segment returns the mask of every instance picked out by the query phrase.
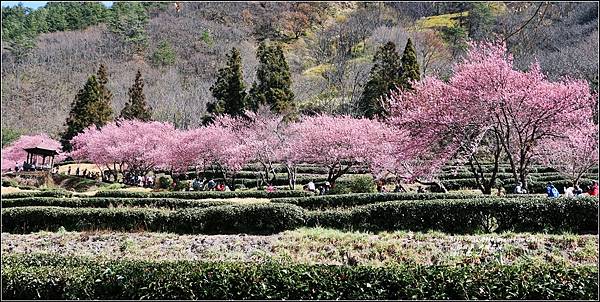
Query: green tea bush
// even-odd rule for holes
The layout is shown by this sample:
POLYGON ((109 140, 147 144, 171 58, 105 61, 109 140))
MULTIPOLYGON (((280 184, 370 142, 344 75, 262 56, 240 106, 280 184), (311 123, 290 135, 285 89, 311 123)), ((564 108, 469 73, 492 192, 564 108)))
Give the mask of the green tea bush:
POLYGON ((96 197, 138 198, 169 198, 192 199, 224 198, 271 198, 294 197, 302 197, 315 195, 313 193, 302 191, 278 191, 274 192, 258 191, 199 191, 177 192, 141 192, 119 191, 100 191, 95 194, 96 197))
POLYGON ((26 192, 16 192, 4 194, 1 195, 2 200, 3 199, 24 198, 31 197, 72 197, 73 193, 69 191, 63 190, 48 190, 48 191, 26 192))
MULTIPOLYGON (((445 194, 437 193, 363 193, 359 194, 326 195, 318 196, 313 196, 301 198, 275 198, 271 199, 272 202, 287 203, 294 204, 306 209, 324 209, 338 207, 351 207, 387 201, 404 200, 423 200, 450 199, 493 198, 489 196, 458 193, 449 193, 445 194)), ((522 195, 517 195, 520 197, 526 197, 522 195)))
POLYGON ((171 178, 172 177, 164 176, 160 176, 157 183, 159 188, 162 189, 170 189, 173 181, 171 178))
POLYGON ((576 266, 526 262, 507 265, 496 264, 455 266, 431 266, 408 265, 375 267, 369 266, 312 265, 269 262, 265 263, 180 261, 102 260, 41 254, 25 255, 3 255, 2 268, 2 295, 4 299, 17 300, 41 299, 46 300, 138 300, 142 299, 179 300, 240 300, 244 299, 261 300, 363 300, 425 300, 598 300, 598 267, 593 265, 576 266))
POLYGON ((598 197, 593 197, 575 199, 569 198, 548 199, 544 198, 490 198, 462 199, 452 200, 402 201, 381 202, 353 208, 350 215, 344 210, 330 210, 322 214, 318 212, 311 212, 307 218, 310 226, 332 227, 351 226, 351 229, 375 232, 400 230, 421 231, 433 230, 449 233, 455 233, 502 232, 506 231, 519 232, 535 232, 554 233, 569 232, 581 234, 596 234, 598 223, 598 197))
POLYGON ((203 208, 212 206, 216 206, 236 204, 235 201, 211 201, 188 199, 162 198, 123 198, 101 197, 71 198, 36 197, 24 198, 7 199, 2 201, 2 208, 36 206, 50 206, 76 208, 93 207, 97 208, 120 207, 143 207, 176 209, 181 208, 203 208))
POLYGON ((282 204, 256 204, 214 206, 201 209, 186 209, 175 211, 167 211, 155 209, 106 208, 74 208, 52 207, 18 207, 2 209, 2 232, 17 233, 26 233, 44 230, 55 231, 62 226, 68 231, 77 231, 93 229, 104 229, 124 231, 139 230, 174 232, 190 234, 196 233, 215 234, 243 233, 254 234, 271 234, 296 228, 304 225, 304 211, 297 206, 282 204))
POLYGON ((178 233, 189 234, 201 233, 204 234, 231 234, 238 233, 263 234, 271 234, 300 227, 304 225, 304 211, 300 208, 293 205, 256 203, 258 204, 221 206, 202 209, 187 209, 178 211, 172 213, 171 218, 174 227, 173 231, 178 233))

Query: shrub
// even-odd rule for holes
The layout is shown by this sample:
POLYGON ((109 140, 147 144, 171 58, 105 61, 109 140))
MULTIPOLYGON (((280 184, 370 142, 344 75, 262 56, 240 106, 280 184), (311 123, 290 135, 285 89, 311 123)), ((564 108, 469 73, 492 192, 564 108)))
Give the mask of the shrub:
POLYGON ((44 230, 55 231, 62 227, 69 231, 77 231, 93 229, 107 229, 123 231, 130 231, 138 229, 142 229, 158 231, 162 229, 168 221, 168 212, 156 209, 142 209, 120 208, 107 209, 97 208, 73 208, 51 207, 19 207, 2 209, 2 226, 3 232, 16 233, 26 233, 44 230))
POLYGON ((341 226, 351 226, 352 229, 376 232, 381 231, 407 230, 414 231, 426 231, 433 230, 450 233, 501 232, 505 231, 522 232, 539 232, 558 233, 565 232, 597 234, 598 216, 598 198, 589 197, 576 199, 568 198, 551 199, 543 198, 484 198, 451 200, 401 201, 382 202, 353 208, 350 215, 344 210, 330 210, 323 214, 316 212, 311 213, 307 220, 312 224, 308 226, 336 227, 341 226))
POLYGON ((36 206, 50 206, 76 208, 91 207, 99 208, 118 207, 141 207, 164 208, 176 209, 179 208, 203 208, 213 206, 229 205, 238 203, 233 201, 211 201, 187 199, 161 198, 114 198, 108 197, 72 198, 36 197, 29 198, 20 198, 3 200, 2 204, 2 208, 36 206))
POLYGON ((263 234, 271 234, 300 227, 304 225, 304 211, 297 206, 281 204, 272 204, 259 203, 247 205, 235 205, 214 207, 203 209, 188 209, 174 212, 172 216, 172 220, 175 226, 174 231, 179 233, 188 234, 202 233, 205 234, 229 234, 238 233, 263 234))
POLYGON ((193 199, 224 198, 271 198, 294 197, 299 197, 312 196, 312 193, 303 191, 278 191, 274 192, 256 191, 228 191, 224 192, 218 191, 167 192, 141 192, 119 191, 100 191, 95 194, 96 197, 138 198, 170 198, 193 199))
POLYGON ((170 177, 166 176, 160 176, 157 183, 159 188, 162 189, 170 189, 173 181, 172 180, 170 177))
POLYGON ((271 202, 288 203, 294 204, 306 209, 321 209, 337 207, 350 207, 387 201, 404 200, 424 200, 447 199, 482 198, 491 198, 488 196, 478 195, 476 196, 467 194, 451 193, 446 194, 434 193, 364 193, 360 194, 327 195, 321 196, 313 196, 301 198, 273 198, 271 202))
POLYGON ((78 231, 92 229, 105 229, 127 231, 142 229, 152 231, 165 231, 183 233, 205 233, 210 234, 225 233, 272 234, 304 225, 304 211, 297 206, 281 204, 249 204, 247 205, 230 205, 209 207, 202 209, 187 209, 176 211, 168 211, 151 209, 111 208, 113 209, 95 208, 27 207, 21 207, 2 209, 2 232, 17 233, 26 233, 44 230, 55 231, 61 226, 70 231, 78 231))
POLYGON ((350 179, 346 181, 336 185, 330 192, 330 194, 337 194, 360 193, 372 193, 376 192, 376 185, 372 177, 368 175, 353 175, 350 179))
POLYGON ((2 265, 2 295, 4 299, 85 300, 149 299, 190 300, 240 300, 244 299, 261 300, 281 299, 290 300, 358 300, 365 299, 398 300, 410 299, 493 300, 542 300, 598 300, 598 267, 590 265, 575 266, 540 263, 520 263, 508 265, 423 266, 413 265, 387 266, 382 267, 293 264, 270 262, 264 263, 180 261, 102 260, 54 255, 4 255, 2 265))
POLYGON ((173 190, 176 191, 182 191, 186 190, 190 187, 189 182, 190 181, 180 180, 182 181, 177 181, 175 186, 173 190))
POLYGON ((64 190, 47 190, 49 191, 27 192, 16 192, 4 194, 1 195, 2 199, 24 198, 29 197, 70 197, 74 194, 72 192, 64 190))

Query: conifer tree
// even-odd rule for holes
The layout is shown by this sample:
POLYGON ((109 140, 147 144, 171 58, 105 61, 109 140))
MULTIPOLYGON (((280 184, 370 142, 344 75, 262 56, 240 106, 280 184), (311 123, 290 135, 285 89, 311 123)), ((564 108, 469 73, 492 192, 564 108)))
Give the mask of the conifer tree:
POLYGON ((234 116, 243 115, 246 109, 247 94, 245 90, 245 85, 243 80, 241 58, 239 50, 234 47, 229 55, 227 56, 228 60, 226 67, 219 69, 216 82, 212 86, 210 90, 216 99, 216 102, 208 104, 207 109, 209 113, 213 115, 225 113, 234 116))
POLYGON ((143 92, 144 82, 140 70, 138 70, 136 76, 133 86, 129 88, 128 94, 129 96, 129 101, 125 105, 121 112, 120 117, 127 120, 138 120, 146 122, 151 120, 152 112, 152 108, 147 104, 145 100, 145 96, 143 92))
POLYGON ((400 57, 396 50, 396 45, 392 42, 388 42, 377 50, 373 60, 374 64, 370 72, 369 79, 366 84, 362 95, 359 101, 358 108, 362 115, 368 118, 381 117, 387 116, 387 105, 384 103, 389 92, 401 83, 402 67, 400 57))
POLYGON ((418 63, 415 49, 412 42, 410 38, 409 38, 405 47, 401 61, 402 65, 402 85, 404 89, 413 89, 409 82, 414 80, 419 81, 420 79, 420 67, 418 63))
POLYGON ((250 91, 251 101, 250 106, 255 112, 260 105, 267 105, 276 113, 292 114, 295 110, 294 95, 291 89, 291 76, 289 68, 280 45, 268 45, 265 40, 258 46, 257 55, 260 64, 257 70, 257 80, 250 91))
POLYGON ((102 64, 98 71, 97 75, 91 75, 86 82, 83 88, 79 90, 73 103, 68 117, 66 123, 67 129, 61 135, 61 143, 65 152, 71 151, 71 147, 70 140, 79 133, 89 126, 94 125, 100 128, 111 120, 112 110, 111 106, 112 94, 106 86, 108 81, 106 69, 102 64))

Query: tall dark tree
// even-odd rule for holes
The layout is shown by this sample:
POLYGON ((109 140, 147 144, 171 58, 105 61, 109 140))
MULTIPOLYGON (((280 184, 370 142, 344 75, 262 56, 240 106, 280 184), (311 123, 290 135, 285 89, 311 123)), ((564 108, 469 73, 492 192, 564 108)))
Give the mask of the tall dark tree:
POLYGON ((227 55, 228 60, 226 66, 218 70, 217 79, 215 83, 211 87, 210 89, 217 102, 209 103, 207 107, 208 112, 213 115, 217 114, 242 115, 246 109, 247 94, 245 90, 245 85, 243 79, 241 57, 239 50, 234 47, 229 55, 227 55))
POLYGON ((61 135, 61 141, 64 151, 71 151, 72 147, 70 141, 73 137, 82 132, 86 128, 93 125, 99 128, 108 123, 111 119, 112 111, 111 105, 112 93, 106 88, 107 78, 106 68, 102 64, 98 72, 98 76, 92 75, 89 77, 84 86, 77 94, 66 122, 67 129, 61 135))
POLYGON ((128 95, 129 95, 129 99, 125 106, 121 111, 120 118, 128 120, 138 120, 146 122, 151 120, 152 112, 152 108, 147 104, 145 100, 145 96, 143 92, 144 82, 140 70, 138 70, 136 76, 133 86, 129 88, 128 95))
POLYGON ((402 84, 403 88, 408 89, 412 89, 410 81, 420 81, 420 67, 418 63, 417 58, 416 52, 412 42, 410 38, 409 38, 406 45, 401 59, 402 67, 402 84))
POLYGON ((402 66, 400 57, 396 50, 396 45, 392 42, 388 42, 377 50, 373 60, 374 64, 369 75, 369 79, 366 84, 358 104, 358 108, 361 114, 368 118, 383 117, 387 116, 387 110, 386 97, 390 91, 401 84, 402 66))
POLYGON ((469 10, 469 14, 467 18, 467 23, 469 31, 469 37, 474 40, 482 40, 488 38, 493 28, 494 22, 495 20, 490 3, 482 2, 472 2, 469 10))
POLYGON ((257 79, 250 91, 251 102, 249 107, 256 111, 260 105, 268 105, 275 113, 293 114, 295 108, 294 99, 294 95, 291 89, 291 76, 289 68, 280 45, 269 45, 266 41, 262 41, 257 51, 257 56, 260 65, 257 70, 257 79))

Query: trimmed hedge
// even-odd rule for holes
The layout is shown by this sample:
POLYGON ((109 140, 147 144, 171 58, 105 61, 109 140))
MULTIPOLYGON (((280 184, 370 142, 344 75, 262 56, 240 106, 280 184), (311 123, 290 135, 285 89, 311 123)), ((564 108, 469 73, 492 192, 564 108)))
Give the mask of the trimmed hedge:
POLYGON ((592 265, 576 266, 536 263, 523 263, 506 265, 426 266, 410 265, 377 267, 367 266, 349 266, 267 263, 171 261, 158 262, 134 260, 100 260, 60 256, 52 254, 4 255, 2 265, 2 295, 4 299, 85 300, 139 300, 144 299, 211 300, 250 299, 255 300, 274 299, 297 300, 313 299, 332 300, 340 299, 347 300, 372 299, 390 300, 411 299, 431 299, 478 300, 515 299, 540 300, 544 299, 575 300, 598 300, 598 268, 592 265))
MULTIPOLYGON (((329 195, 315 196, 300 198, 274 198, 270 200, 273 202, 294 204, 306 209, 323 209, 339 207, 351 207, 388 201, 409 200, 427 200, 450 199, 463 199, 486 198, 498 198, 493 196, 465 194, 459 193, 373 193, 362 193, 358 194, 351 194, 329 195)), ((517 198, 540 197, 535 195, 509 195, 504 198, 517 198)))
POLYGON ((17 233, 29 233, 43 230, 56 231, 62 226, 69 231, 79 231, 91 229, 107 229, 123 231, 129 231, 141 229, 151 231, 175 232, 185 234, 201 233, 206 234, 222 234, 237 233, 260 234, 271 234, 296 228, 304 225, 304 213, 302 209, 294 205, 262 203, 257 204, 216 206, 199 209, 185 209, 177 211, 167 211, 155 209, 117 208, 108 209, 104 208, 73 208, 51 207, 21 207, 2 209, 2 232, 17 233))
POLYGON ((590 197, 581 199, 511 198, 480 198, 456 200, 400 201, 383 202, 347 209, 308 212, 295 205, 280 203, 261 203, 246 205, 213 206, 201 209, 184 209, 176 211, 167 211, 154 209, 116 208, 110 209, 92 208, 24 207, 2 209, 2 231, 13 233, 25 233, 43 230, 55 231, 62 225, 66 230, 109 229, 128 231, 138 229, 183 233, 227 234, 232 233, 271 234, 304 226, 316 226, 377 232, 401 230, 420 231, 435 230, 450 233, 500 232, 504 231, 561 233, 566 231, 581 234, 596 234, 598 222, 598 198, 590 197))
POLYGON ((169 198, 192 199, 229 198, 271 198, 294 197, 302 197, 315 195, 313 193, 304 191, 282 191, 273 192, 259 191, 209 191, 172 192, 141 192, 119 191, 100 191, 95 194, 95 197, 135 198, 169 198))
POLYGON ((63 190, 50 190, 48 191, 26 192, 16 192, 4 194, 0 195, 2 199, 27 198, 34 197, 68 197, 66 198, 72 197, 73 193, 69 191, 63 190))
POLYGON ((172 213, 170 231, 182 234, 194 234, 198 233, 207 234, 231 234, 238 233, 261 234, 272 234, 294 229, 303 226, 305 222, 304 217, 304 211, 297 206, 284 204, 262 204, 261 203, 248 205, 231 205, 227 206, 211 207, 203 209, 186 209, 178 211, 172 213))
POLYGON ((2 209, 2 231, 12 233, 27 233, 45 230, 50 231, 57 231, 61 226, 70 231, 79 231, 93 229, 108 229, 122 231, 130 231, 139 229, 159 231, 164 225, 169 223, 169 212, 156 209, 139 209, 115 208, 111 209, 99 208, 74 208, 52 207, 16 207, 12 208, 2 209))
POLYGON ((454 200, 398 201, 384 202, 356 207, 349 212, 345 210, 313 211, 307 213, 307 226, 316 226, 376 232, 400 230, 421 231, 433 230, 456 234, 511 231, 516 232, 537 232, 556 233, 569 232, 581 234, 596 234, 598 225, 598 198, 593 197, 575 199, 569 198, 550 199, 544 198, 497 198, 489 199, 483 198, 454 200))
POLYGON ((160 198, 105 198, 101 197, 79 198, 64 198, 42 197, 35 197, 31 198, 19 198, 2 200, 2 208, 37 206, 52 206, 57 207, 80 208, 86 207, 97 208, 120 207, 141 207, 164 208, 169 208, 173 209, 180 208, 201 208, 213 206, 218 206, 236 204, 234 201, 211 201, 188 199, 160 198))

